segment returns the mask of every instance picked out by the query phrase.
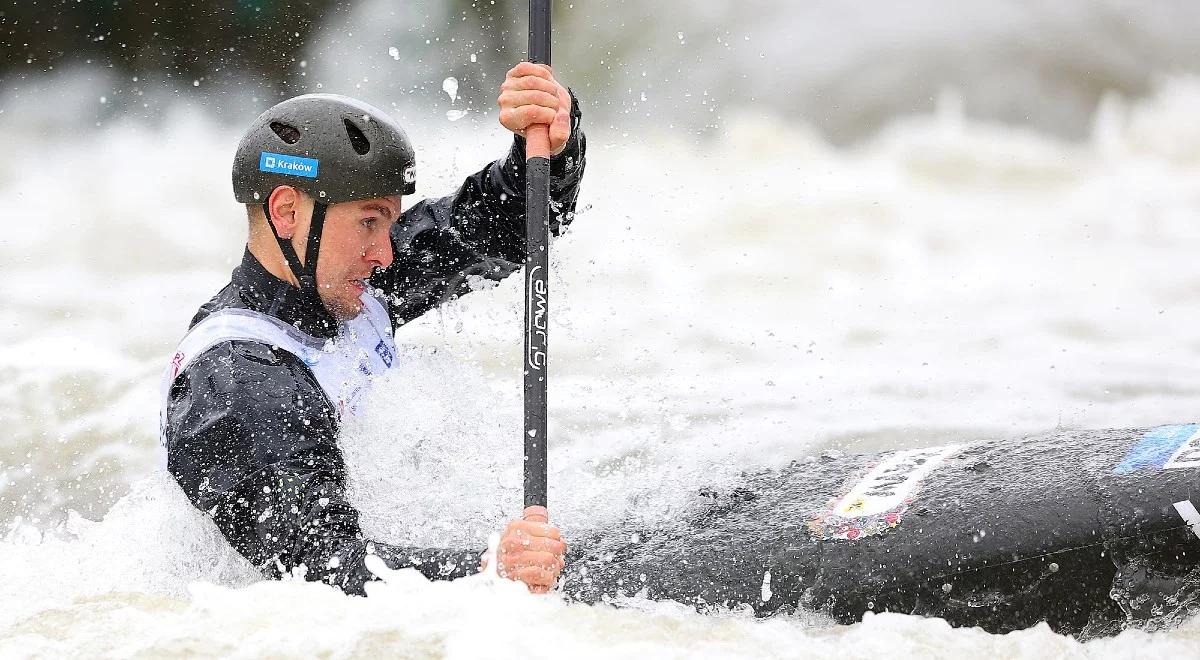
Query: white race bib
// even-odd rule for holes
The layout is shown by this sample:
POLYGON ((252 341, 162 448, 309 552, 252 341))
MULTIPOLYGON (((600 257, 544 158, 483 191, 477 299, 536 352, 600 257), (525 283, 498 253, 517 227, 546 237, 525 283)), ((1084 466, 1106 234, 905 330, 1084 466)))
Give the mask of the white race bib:
POLYGON ((296 356, 309 368, 340 418, 355 414, 374 377, 391 368, 397 354, 390 319, 384 306, 367 292, 361 296, 362 313, 342 325, 336 338, 325 340, 308 335, 277 318, 250 310, 231 308, 215 312, 194 326, 181 341, 162 379, 160 419, 160 462, 165 469, 167 407, 170 389, 176 379, 194 359, 217 344, 228 341, 253 341, 284 350, 296 356))

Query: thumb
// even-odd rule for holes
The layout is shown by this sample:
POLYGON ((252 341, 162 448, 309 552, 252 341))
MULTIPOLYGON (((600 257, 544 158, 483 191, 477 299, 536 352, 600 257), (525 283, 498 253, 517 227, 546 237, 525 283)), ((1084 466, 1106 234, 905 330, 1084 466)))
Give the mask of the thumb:
POLYGON ((542 506, 528 506, 523 513, 523 520, 530 522, 541 523, 548 523, 548 511, 546 507, 542 506))

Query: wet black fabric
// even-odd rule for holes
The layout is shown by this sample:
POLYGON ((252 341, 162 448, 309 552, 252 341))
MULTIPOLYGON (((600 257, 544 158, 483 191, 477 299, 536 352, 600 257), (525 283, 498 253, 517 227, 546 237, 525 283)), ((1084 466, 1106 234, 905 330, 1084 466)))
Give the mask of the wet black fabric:
MULTIPOLYGON (((356 512, 345 496, 346 467, 337 443, 340 426, 334 408, 307 367, 295 355, 254 341, 221 342, 196 358, 175 380, 169 392, 165 430, 169 470, 196 507, 208 513, 234 548, 272 578, 293 572, 332 584, 351 594, 363 594, 363 584, 373 578, 363 563, 368 553, 378 555, 392 568, 414 567, 431 579, 451 579, 478 571, 481 550, 401 547, 365 539, 356 512)), ((436 200, 423 200, 404 212, 392 231, 394 263, 370 281, 384 293, 395 328, 470 290, 472 274, 498 280, 516 271, 524 258, 524 141, 517 136, 509 154, 468 178, 455 194, 436 200)), ((305 292, 273 276, 247 251, 228 284, 197 312, 191 326, 220 309, 243 308, 274 316, 315 337, 335 337, 338 325, 313 292, 305 292)), ((585 138, 579 127, 578 104, 573 102, 572 135, 564 152, 552 159, 552 228, 556 234, 573 216, 584 166, 585 138)))

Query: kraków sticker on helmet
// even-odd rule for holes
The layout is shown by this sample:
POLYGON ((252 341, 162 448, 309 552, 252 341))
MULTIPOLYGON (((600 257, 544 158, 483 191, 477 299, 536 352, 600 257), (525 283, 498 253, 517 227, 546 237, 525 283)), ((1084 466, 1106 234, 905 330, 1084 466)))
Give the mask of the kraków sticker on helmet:
POLYGON ((259 171, 311 178, 317 178, 319 170, 319 161, 314 159, 268 152, 261 152, 259 166, 259 171))

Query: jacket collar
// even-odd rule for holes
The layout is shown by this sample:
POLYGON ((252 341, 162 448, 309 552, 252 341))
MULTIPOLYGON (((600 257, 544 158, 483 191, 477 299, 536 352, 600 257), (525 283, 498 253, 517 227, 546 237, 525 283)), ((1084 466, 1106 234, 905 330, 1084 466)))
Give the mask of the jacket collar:
POLYGON ((338 323, 325 307, 315 292, 303 293, 301 289, 271 274, 247 248, 239 266, 232 273, 232 284, 238 289, 240 296, 247 308, 279 319, 295 327, 303 333, 320 338, 334 338, 338 332, 338 323))

